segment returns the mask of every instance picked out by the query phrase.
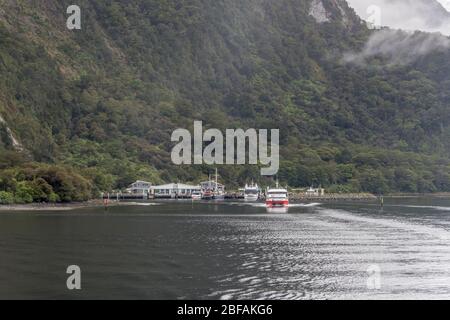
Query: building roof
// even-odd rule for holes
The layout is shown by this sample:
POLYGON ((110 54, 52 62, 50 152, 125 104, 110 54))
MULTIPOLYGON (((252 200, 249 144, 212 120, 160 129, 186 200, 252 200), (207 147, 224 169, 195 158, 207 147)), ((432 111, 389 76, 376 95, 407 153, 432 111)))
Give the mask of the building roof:
MULTIPOLYGON (((207 181, 201 182, 201 185, 206 185, 204 184, 212 185, 216 185, 216 182, 211 180, 209 181, 207 181)), ((217 186, 224 186, 223 184, 219 183, 217 183, 217 186)))
POLYGON ((194 186, 195 185, 190 185, 178 183, 173 183, 169 184, 154 186, 150 187, 153 189, 199 189, 202 188, 198 185, 194 186))
POLYGON ((135 182, 128 186, 127 190, 130 189, 137 188, 139 189, 142 188, 142 185, 146 185, 151 186, 151 183, 149 182, 139 180, 135 182), (138 187, 137 186, 137 185, 141 185, 138 187))
POLYGON ((130 185, 139 184, 152 184, 150 182, 139 180, 136 181, 130 185))

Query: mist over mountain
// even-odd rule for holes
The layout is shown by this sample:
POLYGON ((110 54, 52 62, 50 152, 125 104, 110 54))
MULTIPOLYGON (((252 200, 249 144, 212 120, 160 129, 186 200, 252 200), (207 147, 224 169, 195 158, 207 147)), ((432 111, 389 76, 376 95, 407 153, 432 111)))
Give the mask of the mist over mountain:
POLYGON ((343 61, 350 63, 355 63, 361 65, 367 64, 367 59, 378 56, 382 56, 386 65, 396 66, 410 64, 432 53, 446 53, 450 48, 450 39, 440 34, 436 33, 431 34, 420 32, 411 33, 397 30, 384 29, 377 32, 373 33, 361 51, 345 53, 343 61))
POLYGON ((442 5, 439 1, 435 0, 347 0, 351 7, 355 9, 358 14, 361 18, 366 20, 373 15, 373 6, 378 6, 381 10, 380 22, 381 26, 387 26, 396 29, 400 29, 412 31, 417 30, 431 32, 440 32, 445 35, 450 35, 450 14, 442 5))
MULTIPOLYGON (((416 192, 450 191, 450 135, 448 106, 450 102, 450 56, 446 43, 435 38, 436 50, 426 50, 430 43, 419 34, 410 39, 399 33, 396 42, 384 43, 383 33, 368 29, 344 0, 245 0, 193 0, 77 1, 82 11, 82 30, 66 29, 67 8, 72 2, 51 0, 19 2, 0 0, 0 117, 0 189, 27 199, 57 199, 65 201, 86 199, 100 191, 123 188, 138 178, 156 183, 177 181, 194 182, 207 177, 214 166, 175 166, 170 161, 171 133, 178 128, 192 129, 194 120, 203 120, 205 128, 281 128, 281 157, 280 180, 292 186, 322 185, 335 192, 364 191, 383 193, 393 191, 416 192), (408 63, 396 62, 395 47, 399 43, 422 47, 408 63)), ((220 179, 231 187, 242 185, 249 179, 270 184, 270 178, 261 178, 257 166, 219 166, 220 179)))

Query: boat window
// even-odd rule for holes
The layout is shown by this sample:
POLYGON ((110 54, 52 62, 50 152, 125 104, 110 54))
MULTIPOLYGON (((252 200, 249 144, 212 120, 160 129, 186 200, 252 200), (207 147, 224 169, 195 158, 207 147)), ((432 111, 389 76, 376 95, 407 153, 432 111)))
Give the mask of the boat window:
POLYGON ((284 196, 284 198, 287 194, 284 192, 269 192, 268 195, 275 196, 284 196))

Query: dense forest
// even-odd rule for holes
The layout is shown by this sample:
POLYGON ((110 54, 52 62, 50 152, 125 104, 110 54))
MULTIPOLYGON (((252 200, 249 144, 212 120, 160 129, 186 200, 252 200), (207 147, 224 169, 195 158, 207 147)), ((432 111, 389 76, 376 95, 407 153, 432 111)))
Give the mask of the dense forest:
MULTIPOLYGON (((360 52, 376 30, 369 30, 343 0, 322 0, 326 15, 325 21, 318 21, 311 13, 311 0, 77 0, 82 12, 82 30, 66 29, 66 8, 72 3, 64 0, 16 1, 0 0, 0 149, 0 203, 26 203, 34 201, 81 201, 97 196, 99 192, 123 188, 138 178, 154 183, 171 182, 197 182, 214 169, 209 166, 173 166, 170 159, 171 133, 178 128, 191 128, 194 120, 202 120, 206 128, 279 128, 281 141, 280 181, 292 187, 324 186, 331 192, 353 192, 366 191, 376 193, 450 191, 450 112, 450 50, 431 51, 412 61, 394 64, 381 54, 368 57, 364 63, 350 63, 343 58, 347 52, 360 52)), ((256 166, 221 166, 218 171, 228 188, 235 188, 252 179, 263 184, 269 184, 272 178, 262 178, 256 166)))

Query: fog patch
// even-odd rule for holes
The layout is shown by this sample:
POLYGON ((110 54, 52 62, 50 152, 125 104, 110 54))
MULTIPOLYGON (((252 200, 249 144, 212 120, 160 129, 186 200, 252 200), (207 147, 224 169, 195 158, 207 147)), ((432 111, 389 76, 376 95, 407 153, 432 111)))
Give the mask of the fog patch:
POLYGON ((343 60, 345 63, 366 64, 368 59, 379 56, 386 60, 386 64, 402 65, 409 64, 424 56, 434 52, 443 52, 450 49, 450 39, 438 33, 409 32, 386 29, 374 32, 365 45, 361 52, 349 52, 344 55, 343 60))

